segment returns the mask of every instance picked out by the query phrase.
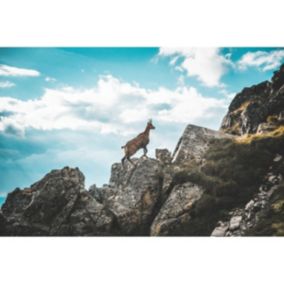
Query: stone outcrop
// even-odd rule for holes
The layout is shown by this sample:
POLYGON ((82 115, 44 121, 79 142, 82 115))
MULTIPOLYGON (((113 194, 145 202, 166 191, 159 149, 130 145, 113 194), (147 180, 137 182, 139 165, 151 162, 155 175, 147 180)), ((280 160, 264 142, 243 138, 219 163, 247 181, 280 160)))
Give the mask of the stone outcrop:
POLYGON ((90 233, 94 235, 102 233, 107 234, 105 229, 112 219, 103 211, 102 207, 89 193, 84 190, 84 177, 78 168, 74 169, 66 167, 61 170, 53 170, 41 180, 30 187, 22 190, 17 189, 9 194, 6 201, 2 207, 2 210, 5 221, 5 231, 1 234, 8 235, 86 235, 90 233))
POLYGON ((123 235, 144 235, 149 233, 149 228, 155 213, 156 206, 159 200, 161 192, 162 178, 163 178, 161 165, 157 160, 151 159, 140 159, 135 161, 135 166, 128 164, 125 168, 119 163, 113 165, 112 168, 111 183, 116 189, 113 193, 103 199, 103 202, 108 209, 114 214, 119 233, 123 235))
POLYGON ((283 116, 284 104, 284 65, 282 65, 279 70, 275 72, 271 80, 272 81, 266 81, 248 88, 244 88, 241 92, 237 94, 229 106, 229 110, 222 122, 221 128, 224 132, 239 135, 250 133, 263 132, 272 130, 284 124, 283 116))
POLYGON ((208 148, 210 143, 213 139, 230 138, 230 136, 223 133, 219 131, 215 131, 210 129, 189 124, 186 128, 183 134, 179 140, 173 154, 172 162, 177 163, 190 162, 188 161, 194 160, 199 163, 202 162, 202 159, 205 153, 208 148))
POLYGON ((192 210, 203 194, 203 190, 200 186, 186 182, 177 183, 174 176, 181 170, 183 163, 202 160, 210 141, 215 138, 230 137, 222 133, 192 125, 188 125, 183 135, 173 157, 167 149, 157 149, 156 154, 157 159, 143 158, 133 159, 134 165, 126 162, 124 167, 119 163, 112 164, 110 182, 100 188, 94 185, 87 191, 84 185, 84 176, 79 170, 66 167, 61 170, 53 170, 41 180, 30 187, 22 190, 18 188, 9 194, 5 203, 2 208, 3 213, 0 217, 4 235, 126 235, 150 235, 185 234, 184 225, 189 233, 191 229, 192 210))

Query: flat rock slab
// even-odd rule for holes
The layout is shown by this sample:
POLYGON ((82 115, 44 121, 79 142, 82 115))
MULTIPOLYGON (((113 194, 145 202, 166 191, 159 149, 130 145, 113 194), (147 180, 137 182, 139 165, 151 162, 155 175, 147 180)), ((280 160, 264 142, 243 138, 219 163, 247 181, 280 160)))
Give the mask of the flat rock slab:
POLYGON ((175 150, 173 154, 172 162, 176 162, 179 163, 194 159, 199 162, 202 160, 204 154, 208 148, 209 144, 212 139, 231 138, 233 137, 220 131, 215 131, 210 129, 189 124, 186 128, 177 145, 175 150))

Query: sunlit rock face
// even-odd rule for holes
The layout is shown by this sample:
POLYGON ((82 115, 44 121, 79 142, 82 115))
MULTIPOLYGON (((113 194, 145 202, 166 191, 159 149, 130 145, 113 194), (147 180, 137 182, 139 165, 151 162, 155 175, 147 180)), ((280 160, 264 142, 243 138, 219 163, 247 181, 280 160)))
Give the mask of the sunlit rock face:
POLYGON ((256 85, 244 88, 241 92, 237 94, 231 103, 228 112, 224 118, 221 127, 224 132, 239 135, 270 131, 284 124, 284 65, 282 65, 278 71, 276 71, 270 81, 266 81, 256 85))

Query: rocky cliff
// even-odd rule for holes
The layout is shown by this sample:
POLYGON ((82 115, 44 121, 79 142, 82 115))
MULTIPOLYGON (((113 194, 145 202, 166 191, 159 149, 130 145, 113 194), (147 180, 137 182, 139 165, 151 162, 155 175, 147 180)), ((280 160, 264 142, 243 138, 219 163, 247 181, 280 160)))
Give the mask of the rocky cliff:
POLYGON ((258 235, 284 235, 284 128, 283 124, 284 70, 283 66, 274 75, 271 82, 265 82, 244 90, 234 98, 224 119, 220 132, 193 125, 188 125, 178 142, 172 155, 167 149, 156 149, 156 159, 150 158, 133 159, 135 166, 128 163, 123 168, 120 162, 112 165, 109 183, 100 188, 93 185, 87 190, 84 184, 84 176, 79 169, 66 167, 60 170, 53 170, 39 181, 28 188, 16 189, 9 194, 0 211, 0 234, 11 236, 23 235, 28 236, 192 236, 235 236, 258 235))
POLYGON ((277 72, 276 71, 270 81, 266 81, 251 87, 244 88, 241 92, 237 94, 229 106, 229 110, 222 123, 221 128, 224 132, 240 135, 251 133, 261 133, 273 130, 284 123, 284 63, 277 72))

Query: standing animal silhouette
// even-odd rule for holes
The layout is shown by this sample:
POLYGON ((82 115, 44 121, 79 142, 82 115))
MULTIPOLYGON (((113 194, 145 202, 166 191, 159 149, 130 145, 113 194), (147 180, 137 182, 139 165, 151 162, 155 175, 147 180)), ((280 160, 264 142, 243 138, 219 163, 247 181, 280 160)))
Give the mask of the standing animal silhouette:
POLYGON ((126 158, 132 165, 134 165, 130 158, 132 156, 140 149, 143 149, 144 151, 143 157, 144 156, 148 157, 146 155, 148 151, 147 149, 147 145, 148 145, 150 140, 149 137, 150 131, 151 129, 155 129, 154 125, 152 124, 152 120, 150 119, 147 124, 146 128, 145 128, 144 132, 141 133, 136 137, 129 141, 123 146, 120 148, 124 148, 125 156, 124 156, 121 161, 123 166, 126 158))

